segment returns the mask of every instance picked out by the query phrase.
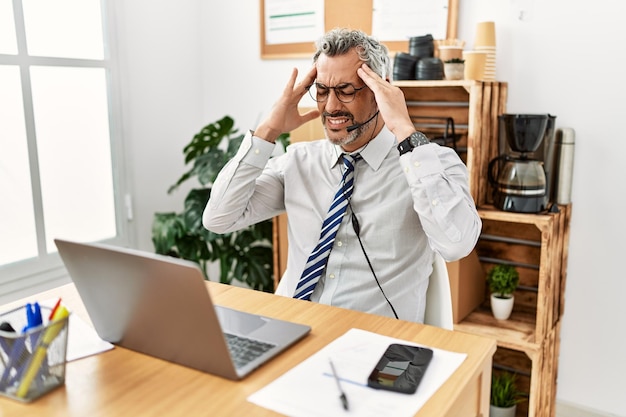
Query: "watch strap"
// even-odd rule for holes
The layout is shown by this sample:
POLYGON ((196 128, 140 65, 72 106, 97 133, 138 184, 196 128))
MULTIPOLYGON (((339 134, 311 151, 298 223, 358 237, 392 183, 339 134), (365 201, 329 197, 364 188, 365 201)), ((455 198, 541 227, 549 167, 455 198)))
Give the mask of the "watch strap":
POLYGON ((400 155, 410 152, 416 147, 430 143, 428 139, 423 133, 416 131, 409 136, 398 144, 397 148, 400 155))

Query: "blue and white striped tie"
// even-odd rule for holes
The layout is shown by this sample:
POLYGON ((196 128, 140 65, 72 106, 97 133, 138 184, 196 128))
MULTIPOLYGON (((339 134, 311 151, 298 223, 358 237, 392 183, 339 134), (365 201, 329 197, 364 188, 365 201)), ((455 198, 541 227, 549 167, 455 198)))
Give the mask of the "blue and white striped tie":
POLYGON ((360 155, 357 154, 353 156, 344 154, 342 159, 346 169, 342 177, 339 189, 336 194, 323 223, 318 244, 314 249, 309 257, 296 288, 294 298, 309 300, 326 266, 338 229, 347 210, 348 202, 353 192, 354 178, 354 163, 360 159, 360 155))

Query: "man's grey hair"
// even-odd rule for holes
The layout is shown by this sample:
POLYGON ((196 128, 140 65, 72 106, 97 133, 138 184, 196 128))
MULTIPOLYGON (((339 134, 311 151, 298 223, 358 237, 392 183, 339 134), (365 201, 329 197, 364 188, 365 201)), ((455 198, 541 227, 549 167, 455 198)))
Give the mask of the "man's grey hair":
POLYGON ((313 62, 317 62, 321 53, 330 57, 343 55, 349 52, 350 50, 355 49, 360 59, 366 63, 372 70, 384 79, 390 74, 390 60, 387 47, 374 38, 361 31, 337 28, 328 32, 316 42, 317 50, 313 57, 313 62))

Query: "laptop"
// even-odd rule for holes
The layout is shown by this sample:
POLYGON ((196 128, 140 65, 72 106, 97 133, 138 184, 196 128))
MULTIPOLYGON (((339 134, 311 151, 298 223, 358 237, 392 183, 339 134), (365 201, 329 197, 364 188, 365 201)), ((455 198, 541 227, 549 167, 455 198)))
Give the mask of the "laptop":
POLYGON ((196 263, 180 259, 115 246, 55 239, 55 244, 95 328, 101 338, 116 345, 211 374, 233 380, 241 379, 307 335, 311 330, 310 326, 248 313, 213 304, 204 280, 204 275, 196 263))

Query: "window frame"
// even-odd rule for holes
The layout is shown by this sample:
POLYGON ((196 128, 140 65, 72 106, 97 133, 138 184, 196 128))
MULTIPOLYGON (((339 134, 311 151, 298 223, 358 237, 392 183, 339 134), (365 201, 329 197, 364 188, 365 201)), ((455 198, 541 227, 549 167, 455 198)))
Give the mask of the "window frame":
POLYGON ((0 65, 17 66, 20 74, 23 100, 26 135, 35 218, 35 228, 37 236, 37 256, 35 257, 0 266, 0 303, 6 302, 70 282, 69 277, 57 252, 47 253, 43 219, 43 209, 37 151, 30 71, 31 66, 40 66, 88 68, 104 68, 107 81, 108 112, 116 229, 116 236, 104 242, 120 245, 128 245, 132 243, 129 231, 132 214, 130 183, 127 174, 121 120, 121 94, 115 33, 115 15, 111 1, 100 0, 103 32, 104 54, 103 59, 83 59, 31 56, 27 52, 22 0, 12 0, 18 51, 16 55, 0 54, 0 65))

